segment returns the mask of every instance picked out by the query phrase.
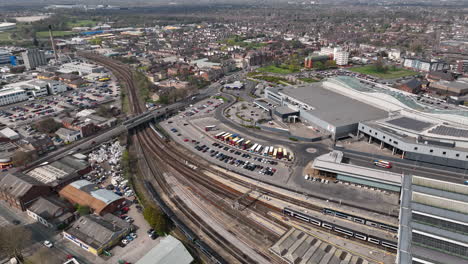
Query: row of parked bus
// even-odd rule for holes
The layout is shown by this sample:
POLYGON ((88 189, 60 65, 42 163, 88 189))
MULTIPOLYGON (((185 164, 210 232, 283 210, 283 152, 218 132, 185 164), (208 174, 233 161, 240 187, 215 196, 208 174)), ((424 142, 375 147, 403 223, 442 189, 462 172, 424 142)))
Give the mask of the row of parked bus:
POLYGON ((217 139, 224 142, 229 145, 254 153, 267 157, 278 158, 276 159, 292 160, 293 158, 292 153, 283 148, 276 148, 272 146, 262 146, 261 144, 255 143, 242 137, 238 134, 226 132, 221 132, 213 136, 217 139))

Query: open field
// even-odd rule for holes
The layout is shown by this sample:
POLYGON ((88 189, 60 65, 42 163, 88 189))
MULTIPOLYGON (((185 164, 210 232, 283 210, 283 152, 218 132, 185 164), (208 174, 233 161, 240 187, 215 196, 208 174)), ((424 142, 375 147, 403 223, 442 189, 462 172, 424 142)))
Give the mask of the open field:
POLYGON ((312 78, 299 78, 300 81, 303 81, 309 83, 319 82, 319 80, 312 78))
POLYGON ((409 70, 408 70, 401 68, 391 69, 391 68, 386 72, 378 72, 374 69, 372 65, 369 65, 365 66, 352 68, 348 69, 353 72, 370 75, 378 78, 385 79, 394 79, 409 76, 416 75, 419 73, 409 70))
POLYGON ((10 39, 10 33, 8 32, 0 32, 0 41, 9 41, 10 39))
MULTIPOLYGON (((62 37, 77 34, 76 32, 66 31, 53 31, 54 38, 55 37, 62 37)), ((41 32, 36 32, 36 37, 39 38, 45 38, 49 37, 49 32, 47 31, 39 31, 41 32)))
POLYGON ((298 72, 299 71, 292 70, 285 68, 278 67, 273 65, 268 66, 262 67, 257 69, 257 71, 262 72, 274 73, 281 74, 288 74, 296 72, 298 72))
POLYGON ((96 21, 90 20, 77 20, 74 22, 67 22, 67 26, 71 28, 74 27, 89 27, 94 26, 98 23, 96 21))

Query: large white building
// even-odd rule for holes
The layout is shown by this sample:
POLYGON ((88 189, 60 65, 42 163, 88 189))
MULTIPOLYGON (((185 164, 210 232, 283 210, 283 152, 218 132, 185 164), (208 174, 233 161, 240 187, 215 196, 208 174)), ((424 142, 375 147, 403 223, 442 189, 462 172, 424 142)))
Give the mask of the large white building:
POLYGON ((0 23, 0 31, 8 30, 10 29, 14 29, 16 27, 16 23, 10 23, 6 22, 4 23, 0 23))
POLYGON ((79 62, 70 62, 72 63, 67 63, 62 65, 61 70, 63 72, 69 73, 70 72, 79 72, 81 76, 83 74, 99 73, 104 71, 104 67, 92 64, 85 63, 79 62))
POLYGON ((427 72, 429 72, 447 70, 451 67, 445 62, 440 60, 425 60, 413 58, 404 58, 403 65, 405 68, 409 68, 413 70, 427 72))
POLYGON ((59 81, 49 80, 30 80, 9 84, 4 86, 4 89, 0 90, 0 98, 0 105, 5 105, 19 102, 27 100, 30 98, 45 96, 51 94, 55 94, 67 91, 67 86, 59 81))
POLYGON ((3 89, 1 90, 0 91, 0 104, 1 106, 15 103, 27 100, 28 96, 26 91, 21 89, 3 89))
POLYGON ((342 66, 347 65, 349 61, 349 52, 345 51, 340 47, 323 47, 318 53, 319 55, 326 56, 333 56, 334 60, 335 61, 337 65, 342 66))
POLYGON ((64 84, 58 81, 56 81, 50 80, 52 81, 47 81, 48 85, 48 91, 50 95, 61 93, 67 91, 67 86, 64 84))
POLYGON ((349 52, 345 51, 337 51, 335 52, 334 53, 334 59, 337 65, 342 66, 347 65, 349 61, 349 52))
POLYGON ((397 49, 393 49, 388 52, 388 58, 391 60, 396 61, 400 61, 401 59, 401 51, 397 49))

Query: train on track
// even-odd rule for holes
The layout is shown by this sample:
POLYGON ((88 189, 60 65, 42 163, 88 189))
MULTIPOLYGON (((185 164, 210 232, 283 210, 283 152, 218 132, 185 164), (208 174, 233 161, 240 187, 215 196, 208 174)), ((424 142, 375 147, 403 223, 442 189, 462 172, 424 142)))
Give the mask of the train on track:
POLYGON ((151 183, 145 180, 144 184, 146 188, 150 193, 152 197, 161 209, 167 216, 191 242, 193 242, 196 247, 200 249, 203 253, 213 261, 213 263, 220 264, 227 264, 228 262, 217 253, 209 246, 201 240, 200 240, 196 234, 181 221, 178 218, 173 212, 165 203, 158 194, 151 183))
POLYGON ((348 237, 353 237, 359 240, 366 241, 373 244, 379 245, 386 248, 397 250, 397 243, 366 234, 356 231, 331 223, 327 222, 300 212, 294 210, 289 208, 283 208, 283 214, 293 217, 302 221, 310 223, 321 227, 326 229, 331 230, 344 235, 348 237))
POLYGON ((397 233, 398 233, 398 227, 371 220, 360 217, 359 217, 345 213, 331 209, 327 208, 325 208, 321 211, 325 214, 338 217, 339 218, 346 219, 357 223, 366 225, 382 229, 390 232, 397 233))

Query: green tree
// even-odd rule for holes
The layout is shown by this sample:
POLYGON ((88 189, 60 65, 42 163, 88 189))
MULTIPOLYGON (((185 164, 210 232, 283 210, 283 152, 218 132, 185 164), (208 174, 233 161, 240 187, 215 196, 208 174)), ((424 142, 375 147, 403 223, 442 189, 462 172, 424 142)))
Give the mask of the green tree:
POLYGON ((80 215, 81 216, 87 215, 90 214, 90 209, 89 207, 84 205, 80 205, 76 204, 75 207, 77 211, 80 215))
POLYGON ((33 125, 39 132, 46 133, 53 133, 63 126, 62 125, 62 124, 57 122, 52 118, 47 118, 37 122, 33 125))
POLYGON ((130 154, 128 150, 125 150, 122 154, 122 159, 121 157, 122 163, 122 168, 124 177, 128 179, 129 178, 130 178, 132 174, 136 173, 136 166, 133 165, 136 164, 137 160, 138 159, 134 156, 130 154))
POLYGON ((376 62, 373 65, 374 70, 379 73, 384 73, 388 71, 388 67, 385 66, 383 62, 382 58, 378 58, 376 62))
POLYGON ((313 68, 320 70, 326 69, 325 68, 325 66, 322 62, 318 61, 317 62, 313 62, 313 68))
POLYGON ((152 206, 146 206, 143 211, 143 215, 145 219, 152 228, 154 228, 159 235, 163 235, 169 232, 169 230, 170 226, 167 218, 161 211, 161 210, 152 206))
POLYGON ((96 38, 89 40, 90 44, 97 45, 101 45, 103 40, 101 39, 103 38, 96 38))
POLYGON ((160 96, 158 101, 160 102, 158 103, 165 104, 169 104, 170 102, 169 97, 166 95, 161 95, 163 96, 160 96))
POLYGON ((336 62, 333 60, 328 60, 329 61, 326 61, 324 66, 326 67, 324 68, 332 68, 336 67, 336 62))

